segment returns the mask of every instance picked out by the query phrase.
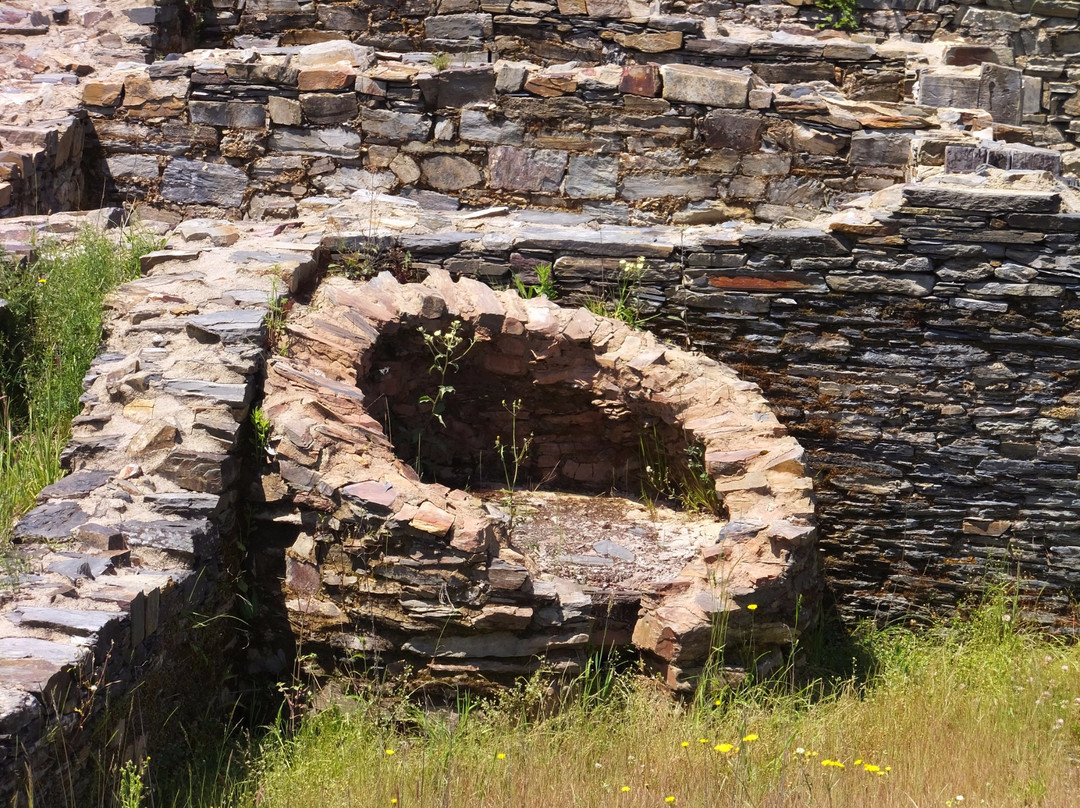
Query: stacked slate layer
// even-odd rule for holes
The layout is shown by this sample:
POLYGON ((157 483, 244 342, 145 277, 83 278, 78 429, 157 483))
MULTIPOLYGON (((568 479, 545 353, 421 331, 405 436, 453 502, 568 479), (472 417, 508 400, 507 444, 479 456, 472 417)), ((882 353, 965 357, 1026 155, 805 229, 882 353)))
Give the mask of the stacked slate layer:
MULTIPOLYGON (((894 81, 890 98, 851 100, 829 81, 768 84, 752 70, 685 65, 553 66, 510 61, 437 69, 430 64, 377 60, 371 49, 339 40, 300 48, 256 51, 201 51, 134 70, 125 68, 83 84, 93 148, 103 158, 92 188, 189 210, 211 206, 254 218, 295 217, 300 201, 375 192, 397 192, 435 206, 506 204, 580 209, 609 220, 691 224, 739 219, 809 218, 852 194, 897 184, 912 170, 912 140, 979 144, 995 138, 1036 142, 1014 125, 1023 104, 1041 105, 1039 88, 1025 85, 1016 69, 987 64, 953 81, 954 103, 972 107, 965 114, 902 102, 901 80, 894 81), (979 95, 979 86, 1009 84, 1016 92, 979 95)), ((791 36, 762 41, 830 56, 829 72, 855 84, 890 64, 899 77, 904 60, 880 56, 868 45, 791 36)), ((1044 148, 1039 160, 1022 167, 1063 171, 1061 154, 1044 148)), ((917 166, 940 164, 944 146, 916 153, 917 166)), ((921 79, 926 93, 945 92, 929 73, 921 79)))
POLYGON ((1015 577, 1033 617, 1068 632, 1080 569, 1080 515, 1075 494, 1080 476, 1076 343, 1080 214, 1060 212, 1062 193, 1029 172, 1003 173, 1004 182, 975 173, 950 175, 947 181, 909 184, 894 207, 836 214, 827 226, 765 229, 750 226, 678 229, 593 226, 583 217, 566 214, 532 215, 516 226, 470 238, 463 233, 398 238, 420 272, 434 266, 499 283, 549 261, 562 294, 601 296, 619 271, 618 259, 645 256, 647 271, 639 293, 655 329, 694 346, 760 384, 783 422, 810 452, 826 583, 842 614, 853 619, 952 609, 996 574, 1015 577))
MULTIPOLYGON (((169 719, 176 708, 212 711, 218 692, 206 692, 242 650, 228 617, 234 606, 233 581, 239 569, 242 503, 238 497, 240 465, 247 452, 243 433, 250 405, 260 389, 265 333, 263 323, 272 293, 305 282, 316 265, 317 243, 281 245, 266 235, 246 245, 232 227, 185 222, 179 248, 145 256, 144 277, 120 287, 107 301, 107 340, 86 377, 82 413, 73 420, 71 440, 61 456, 66 476, 41 491, 37 505, 14 527, 16 561, 0 581, 0 800, 55 805, 93 801, 95 774, 169 742, 169 719)), ((79 221, 67 213, 55 221, 31 219, 25 228, 26 240, 78 230, 79 221)), ((117 219, 119 210, 94 219, 117 219)))
MULTIPOLYGON (((121 0, 103 5, 82 0, 52 6, 31 0, 13 0, 0 5, 0 218, 83 209, 87 202, 82 158, 87 118, 80 108, 82 94, 78 85, 87 77, 122 62, 141 63, 192 47, 194 19, 186 2, 171 0, 146 5, 137 0, 121 0)), ((100 195, 90 201, 101 204, 100 195)))

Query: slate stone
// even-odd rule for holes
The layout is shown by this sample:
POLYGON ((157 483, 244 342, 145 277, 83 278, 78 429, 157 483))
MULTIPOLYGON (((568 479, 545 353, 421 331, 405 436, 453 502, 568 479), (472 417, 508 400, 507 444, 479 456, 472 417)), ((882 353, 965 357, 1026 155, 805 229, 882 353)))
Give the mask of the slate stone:
POLYGON ((882 166, 906 166, 909 160, 911 136, 903 134, 872 131, 852 132, 848 160, 851 165, 871 167, 882 166))
POLYGON ((222 102, 199 101, 194 99, 189 101, 188 108, 191 124, 205 124, 217 127, 264 129, 266 124, 266 107, 258 103, 236 101, 222 102))
POLYGON ((760 114, 743 114, 712 109, 704 118, 701 125, 706 145, 711 148, 722 149, 732 149, 742 152, 753 152, 758 150, 761 144, 761 133, 764 121, 760 114))
POLYGON ((569 159, 569 165, 564 188, 565 195, 572 198, 593 199, 613 198, 617 192, 618 170, 618 157, 611 156, 572 155, 569 159))
POLYGON ((274 128, 269 138, 269 147, 272 152, 348 158, 353 159, 358 158, 362 140, 361 135, 352 129, 337 127, 333 128, 307 129, 274 128))
POLYGON ((107 177, 114 179, 122 179, 157 180, 159 176, 159 168, 157 158, 145 155, 122 154, 108 156, 103 162, 105 172, 107 177))
POLYGON ((914 297, 923 297, 932 293, 936 280, 933 275, 873 275, 869 274, 855 275, 838 275, 826 275, 826 283, 831 291, 844 293, 879 294, 889 295, 891 294, 914 297))
POLYGON ((0 735, 14 737, 20 734, 32 734, 39 731, 38 723, 42 715, 41 705, 33 696, 26 692, 15 689, 11 686, 0 685, 0 735))
POLYGON ((99 633, 111 623, 119 624, 127 619, 125 614, 95 610, 23 606, 6 615, 13 623, 30 628, 41 628, 59 632, 70 636, 87 637, 99 633))
POLYGON ((441 71, 435 77, 436 95, 435 104, 436 109, 460 109, 469 104, 492 101, 495 96, 495 72, 490 64, 477 67, 453 68, 441 71))
POLYGON ((615 542, 608 540, 604 540, 595 543, 593 546, 594 551, 598 554, 622 561, 633 562, 636 557, 634 553, 625 547, 615 542))
POLYGON ((487 38, 492 36, 493 30, 493 22, 492 15, 479 13, 467 13, 465 14, 445 14, 427 17, 424 22, 425 36, 430 39, 447 40, 460 40, 474 38, 487 38))
POLYGON ((166 392, 180 396, 201 398, 214 403, 223 404, 233 407, 241 407, 246 406, 251 394, 250 386, 241 384, 226 384, 196 380, 174 380, 170 379, 162 381, 162 389, 166 392))
POLYGON ((924 69, 920 73, 917 101, 919 105, 937 108, 950 107, 962 109, 980 109, 980 75, 970 71, 935 69, 924 69))
POLYGON ((231 166, 177 158, 170 161, 162 177, 161 195, 164 199, 180 204, 204 204, 238 209, 242 204, 247 185, 247 174, 242 170, 231 166))
POLYGON ((489 188, 496 189, 553 193, 559 190, 567 165, 567 152, 558 150, 540 149, 521 149, 509 146, 497 146, 488 150, 488 160, 489 188))
POLYGON ((186 519, 174 521, 159 520, 149 521, 132 521, 120 523, 119 527, 128 546, 135 547, 146 547, 181 556, 185 558, 209 558, 216 549, 218 541, 217 532, 210 521, 203 519, 186 519))
POLYGON ((313 125, 320 126, 339 124, 350 120, 357 115, 358 107, 356 95, 352 93, 309 93, 300 95, 300 102, 303 115, 306 120, 313 125))
POLYGON ((105 484, 114 476, 113 472, 105 470, 88 470, 71 473, 57 482, 43 488, 38 496, 39 501, 51 499, 70 499, 81 498, 105 484))
POLYGON ((484 111, 473 109, 463 109, 460 115, 459 136, 461 140, 499 145, 519 145, 523 142, 524 128, 520 123, 509 121, 497 123, 492 122, 484 111))
POLYGON ((237 457, 227 453, 200 452, 186 449, 176 449, 155 469, 158 475, 175 483, 186 490, 207 493, 220 494, 235 481, 239 471, 237 457))
POLYGON ((680 101, 714 107, 737 108, 746 108, 751 77, 745 72, 679 64, 662 65, 660 69, 663 80, 663 98, 672 101, 680 101))
POLYGON ((978 95, 979 107, 990 112, 994 121, 1018 126, 1022 119, 1023 93, 1023 74, 1021 70, 1003 65, 984 63, 981 68, 978 95))
POLYGON ((344 486, 341 490, 342 496, 349 500, 357 502, 366 509, 377 513, 386 514, 390 513, 399 494, 390 483, 382 482, 361 482, 344 486))
POLYGON ((100 576, 114 571, 114 566, 111 558, 89 555, 80 555, 52 563, 48 566, 47 571, 65 576, 74 582, 83 579, 94 579, 100 576))
POLYGON ((984 189, 973 187, 913 183, 904 186, 904 203, 912 207, 938 208, 989 213, 1056 213, 1060 208, 1060 195, 1055 192, 1043 191, 984 189))
POLYGON ((0 637, 0 681, 5 687, 40 695, 47 704, 51 703, 55 691, 65 686, 70 680, 69 670, 82 666, 89 658, 91 653, 88 648, 64 642, 24 637, 0 637))
POLYGON ((458 191, 479 185, 483 179, 479 169, 465 158, 451 155, 439 155, 426 158, 421 162, 421 181, 439 191, 458 191))
POLYGON ((843 256, 850 252, 834 235, 824 231, 808 228, 778 228, 773 230, 745 236, 742 240, 743 245, 753 247, 764 252, 792 256, 843 256))
POLYGON ((232 345, 246 343, 259 345, 264 341, 265 333, 263 324, 267 313, 265 308, 233 309, 190 316, 187 320, 188 331, 194 338, 232 345))
POLYGON ((361 129, 366 139, 390 143, 404 143, 414 141, 424 142, 429 139, 432 127, 431 118, 422 114, 380 109, 369 109, 365 108, 360 111, 361 129))
POLYGON ((76 503, 68 501, 51 501, 38 506, 21 519, 14 529, 13 534, 14 540, 18 542, 50 541, 67 541, 71 539, 71 531, 89 520, 89 516, 76 503))
POLYGON ((144 501, 156 511, 165 514, 171 514, 189 517, 199 516, 207 517, 216 511, 222 500, 221 496, 216 494, 184 493, 157 493, 145 495, 144 501))

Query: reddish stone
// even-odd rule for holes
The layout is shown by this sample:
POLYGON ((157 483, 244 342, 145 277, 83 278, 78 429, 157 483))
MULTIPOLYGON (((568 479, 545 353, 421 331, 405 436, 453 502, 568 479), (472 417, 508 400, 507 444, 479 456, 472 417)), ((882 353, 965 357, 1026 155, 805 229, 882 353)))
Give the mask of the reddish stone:
POLYGON ((623 74, 619 89, 622 93, 646 97, 655 97, 660 94, 661 86, 659 68, 655 65, 650 64, 646 65, 628 65, 623 68, 623 74))

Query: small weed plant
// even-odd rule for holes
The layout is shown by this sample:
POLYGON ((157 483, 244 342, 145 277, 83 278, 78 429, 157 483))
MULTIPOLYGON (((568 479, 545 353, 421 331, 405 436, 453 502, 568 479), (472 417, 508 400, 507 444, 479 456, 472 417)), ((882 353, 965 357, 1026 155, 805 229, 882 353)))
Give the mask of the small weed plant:
POLYGON ((118 808, 143 808, 146 796, 146 787, 144 776, 149 758, 141 762, 127 761, 121 766, 119 773, 119 788, 117 798, 118 808))
POLYGON ((830 15, 828 23, 822 23, 817 27, 851 30, 855 30, 859 27, 858 14, 858 0, 815 0, 815 5, 830 15))
POLYGON ((530 299, 542 296, 554 301, 558 296, 558 292, 554 282, 554 271, 551 263, 538 263, 534 269, 537 279, 535 284, 528 283, 518 274, 513 274, 513 282, 520 296, 524 299, 530 299))
POLYGON ((511 532, 517 518, 517 512, 515 495, 522 466, 529 457, 533 439, 532 435, 522 438, 518 435, 518 421, 522 406, 521 398, 508 403, 505 399, 501 402, 503 407, 511 415, 511 428, 508 442, 504 442, 501 435, 495 437, 495 448, 503 468, 505 485, 505 499, 509 511, 511 532))
POLYGON ((609 285, 607 295, 600 297, 591 297, 584 302, 584 307, 592 313, 620 320, 635 328, 642 328, 652 317, 643 315, 643 306, 638 296, 638 292, 645 270, 645 260, 642 255, 633 260, 620 258, 619 276, 613 284, 609 285))
POLYGON ((446 428, 444 416, 447 397, 454 393, 455 389, 449 382, 450 376, 459 370, 460 363, 476 344, 476 338, 464 336, 462 322, 454 319, 446 330, 440 329, 430 332, 420 326, 419 330, 424 343, 431 355, 432 360, 428 370, 437 380, 434 392, 420 396, 418 403, 426 412, 426 417, 416 436, 415 467, 419 475, 422 467, 425 436, 431 441, 431 429, 434 423, 446 428))
POLYGON ((681 464, 672 465, 662 438, 654 427, 651 431, 643 432, 639 437, 639 446, 644 472, 641 482, 641 497, 651 507, 658 500, 666 500, 679 503, 686 511, 698 513, 711 513, 722 519, 725 507, 716 491, 714 481, 706 469, 704 460, 705 448, 700 442, 691 442, 685 447, 681 464))
POLYGON ((284 356, 288 354, 288 344, 286 332, 286 321, 288 310, 288 303, 282 295, 278 278, 274 277, 271 283, 271 287, 267 301, 267 314, 265 320, 267 346, 273 352, 279 355, 284 356))
POLYGON ((265 458, 271 451, 270 443, 272 432, 272 424, 269 418, 260 406, 256 406, 251 411, 249 419, 251 429, 250 438, 252 452, 256 458, 265 458))

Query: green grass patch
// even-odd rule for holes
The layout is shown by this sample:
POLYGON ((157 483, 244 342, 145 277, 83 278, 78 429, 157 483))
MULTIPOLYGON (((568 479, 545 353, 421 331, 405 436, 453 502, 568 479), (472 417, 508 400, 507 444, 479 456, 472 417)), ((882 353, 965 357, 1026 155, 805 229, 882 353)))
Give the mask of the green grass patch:
POLYGON ((16 520, 31 507, 39 490, 60 477, 59 455, 69 437, 71 420, 81 409, 82 380, 100 345, 103 296, 117 285, 138 276, 140 256, 161 246, 160 239, 129 229, 107 232, 87 228, 71 243, 48 240, 36 246, 34 259, 28 262, 4 261, 0 271, 0 297, 8 301, 0 337, 0 552, 10 547, 10 532, 16 520))
MULTIPOLYGON (((247 759, 246 772, 233 765, 229 780, 197 804, 249 806, 429 806, 436 808, 551 806, 876 806, 1070 806, 1080 786, 1080 650, 1018 627, 1019 615, 1009 599, 997 597, 968 617, 920 630, 865 628, 830 649, 847 655, 843 674, 830 673, 798 686, 789 682, 744 685, 703 701, 676 703, 649 678, 636 674, 601 675, 603 698, 583 698, 581 686, 554 711, 551 694, 537 679, 497 700, 436 712, 419 710, 404 694, 356 696, 341 707, 310 716, 294 733, 272 727, 247 759)), ((161 793, 157 804, 180 804, 161 793)))

